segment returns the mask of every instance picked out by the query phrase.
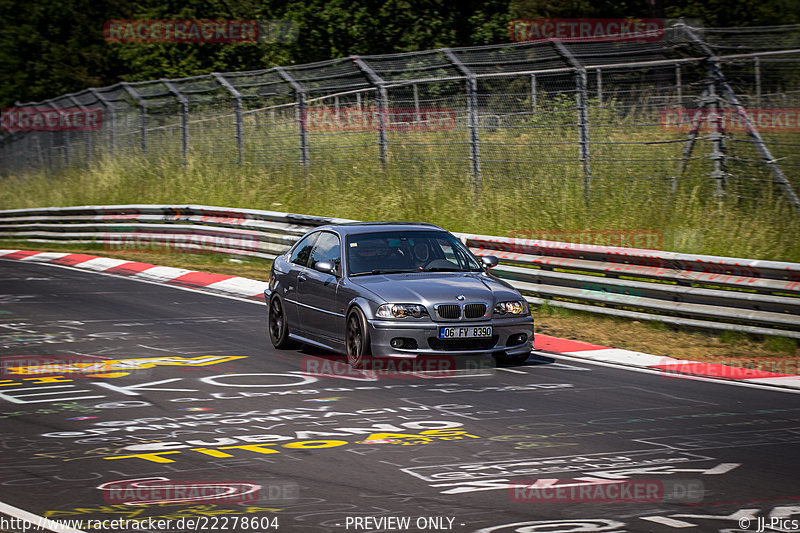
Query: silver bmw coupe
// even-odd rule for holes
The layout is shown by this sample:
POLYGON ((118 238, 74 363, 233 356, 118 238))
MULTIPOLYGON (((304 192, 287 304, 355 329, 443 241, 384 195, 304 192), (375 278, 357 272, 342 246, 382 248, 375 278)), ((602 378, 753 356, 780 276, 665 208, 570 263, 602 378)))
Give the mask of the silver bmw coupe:
POLYGON ((528 358, 533 344, 533 320, 528 304, 518 291, 488 272, 499 261, 493 256, 476 257, 459 239, 438 226, 424 223, 388 222, 371 222, 321 226, 307 233, 287 252, 275 259, 265 296, 268 307, 268 326, 271 343, 278 349, 289 348, 297 342, 345 354, 351 367, 360 368, 373 356, 415 358, 437 355, 491 354, 502 364, 520 364, 528 358))

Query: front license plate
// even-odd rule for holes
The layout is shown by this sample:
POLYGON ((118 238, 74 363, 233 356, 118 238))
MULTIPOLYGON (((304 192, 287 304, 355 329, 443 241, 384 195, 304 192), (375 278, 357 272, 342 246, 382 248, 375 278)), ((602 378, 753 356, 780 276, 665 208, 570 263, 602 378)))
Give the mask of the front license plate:
POLYGON ((453 327, 440 327, 439 336, 440 339, 471 338, 483 338, 492 336, 492 326, 455 326, 453 327))

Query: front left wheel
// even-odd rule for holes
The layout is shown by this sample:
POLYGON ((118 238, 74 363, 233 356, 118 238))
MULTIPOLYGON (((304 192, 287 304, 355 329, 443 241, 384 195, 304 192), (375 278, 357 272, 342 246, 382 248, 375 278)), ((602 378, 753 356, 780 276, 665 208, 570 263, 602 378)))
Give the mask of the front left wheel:
POLYGON ((369 332, 365 316, 359 307, 354 307, 348 314, 346 322, 345 342, 346 346, 348 363, 354 368, 362 368, 371 355, 371 344, 369 332))
POLYGON ((295 344, 289 337, 289 331, 288 324, 282 300, 275 294, 270 301, 268 313, 269 334, 272 345, 277 349, 292 348, 295 344))

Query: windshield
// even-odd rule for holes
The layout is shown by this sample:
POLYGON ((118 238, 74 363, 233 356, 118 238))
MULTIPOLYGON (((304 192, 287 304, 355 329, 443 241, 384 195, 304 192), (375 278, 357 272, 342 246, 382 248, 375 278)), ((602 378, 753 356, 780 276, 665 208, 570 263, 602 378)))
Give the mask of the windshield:
POLYGON ((346 248, 349 275, 379 274, 428 271, 481 271, 480 264, 463 244, 449 233, 442 231, 389 231, 355 234, 348 236, 346 248))

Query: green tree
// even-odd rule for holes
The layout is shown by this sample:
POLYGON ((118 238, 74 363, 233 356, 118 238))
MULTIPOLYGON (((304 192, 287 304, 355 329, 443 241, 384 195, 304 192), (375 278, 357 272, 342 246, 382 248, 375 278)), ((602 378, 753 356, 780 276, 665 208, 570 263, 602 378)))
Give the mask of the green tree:
POLYGON ((10 106, 16 101, 41 100, 87 87, 102 85, 119 78, 124 72, 124 66, 117 58, 114 50, 104 41, 102 33, 103 21, 112 18, 123 18, 133 11, 129 0, 71 0, 57 4, 41 0, 0 0, 0 106, 10 106))

